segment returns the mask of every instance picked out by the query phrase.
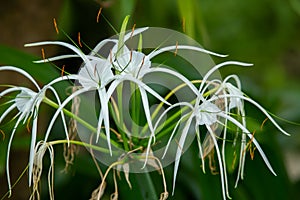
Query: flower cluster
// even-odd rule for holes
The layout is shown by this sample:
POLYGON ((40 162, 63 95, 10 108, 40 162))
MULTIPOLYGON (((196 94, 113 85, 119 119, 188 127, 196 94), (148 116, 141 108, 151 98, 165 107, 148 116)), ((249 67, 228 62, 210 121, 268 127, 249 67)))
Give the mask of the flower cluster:
MULTIPOLYGON (((219 69, 225 66, 235 65, 244 66, 251 66, 251 64, 234 61, 226 61, 211 68, 203 77, 199 77, 197 84, 175 70, 158 65, 153 66, 153 59, 160 54, 167 52, 175 52, 175 57, 178 50, 188 50, 221 57, 225 56, 194 46, 176 44, 155 49, 148 54, 143 53, 141 48, 129 49, 126 44, 132 37, 139 36, 141 40, 142 34, 149 28, 140 28, 127 33, 123 27, 118 39, 107 39, 102 41, 87 55, 78 47, 64 42, 54 41, 39 42, 25 45, 27 47, 46 45, 58 45, 70 49, 75 54, 63 55, 36 61, 36 63, 47 62, 70 58, 81 58, 83 63, 78 74, 69 74, 55 79, 41 88, 28 73, 16 67, 6 66, 0 67, 0 71, 7 70, 15 71, 24 75, 35 85, 36 91, 21 86, 12 86, 0 93, 0 98, 4 98, 8 93, 19 92, 14 99, 6 102, 12 104, 1 116, 0 124, 14 109, 18 109, 17 119, 9 141, 7 159, 7 169, 8 183, 10 188, 9 158, 11 145, 16 130, 20 123, 26 123, 32 119, 31 142, 29 162, 29 185, 34 184, 34 191, 37 192, 36 180, 32 180, 32 176, 40 178, 40 171, 36 172, 36 168, 42 169, 42 158, 47 148, 53 154, 52 146, 48 141, 55 122, 61 115, 67 139, 69 143, 65 114, 73 118, 86 127, 96 136, 94 141, 106 140, 108 149, 99 150, 108 153, 111 157, 114 153, 114 148, 123 148, 128 153, 119 157, 112 166, 123 170, 130 185, 129 178, 130 166, 125 157, 129 158, 134 157, 132 152, 139 151, 138 159, 144 163, 142 168, 151 165, 158 170, 162 170, 160 163, 170 151, 171 142, 178 133, 179 139, 173 159, 174 160, 173 193, 181 156, 186 143, 186 139, 191 132, 195 134, 198 144, 200 157, 204 172, 205 158, 214 148, 217 157, 222 187, 223 199, 229 198, 226 169, 226 159, 225 150, 228 129, 232 130, 229 124, 236 127, 236 133, 240 139, 240 147, 237 183, 239 179, 243 179, 246 151, 250 142, 254 144, 270 171, 275 173, 262 149, 252 133, 247 127, 244 103, 248 102, 257 108, 283 133, 288 135, 275 121, 263 107, 243 93, 239 78, 235 75, 230 75, 223 80, 211 79, 211 75, 219 69), (142 110, 136 109, 144 115, 145 121, 145 127, 150 134, 139 141, 132 137, 132 134, 139 135, 140 132, 131 134, 125 124, 121 125, 120 133, 116 133, 115 125, 122 124, 120 104, 117 103, 113 95, 117 92, 122 98, 122 85, 128 81, 138 92, 138 97, 141 102, 142 110), (175 93, 179 89, 184 87, 192 93, 192 101, 182 101, 175 103, 171 103, 166 96, 144 82, 144 77, 153 73, 163 73, 178 79, 182 83, 179 87, 171 89, 171 93, 175 93), (99 106, 97 123, 96 127, 91 126, 82 119, 66 109, 66 105, 76 97, 87 92, 96 92, 99 106), (52 117, 42 141, 36 141, 39 106, 43 102, 51 105, 57 109, 52 117), (57 83, 66 80, 75 80, 78 84, 73 93, 65 99, 60 98, 53 86, 57 83), (168 138, 162 157, 158 157, 152 151, 162 133, 168 138), (151 109, 152 101, 149 95, 164 105, 164 109, 156 119, 151 109), (164 124, 164 120, 173 112, 180 112, 181 116, 172 124, 164 124), (45 96, 47 90, 53 91, 57 104, 45 96), (110 48, 104 56, 100 52, 110 44, 110 48), (204 140, 203 126, 208 134, 204 140), (161 130, 166 129, 166 125, 172 128, 166 132, 161 130), (222 142, 221 148, 218 142, 219 137, 222 142), (221 129, 222 133, 218 133, 221 129)), ((168 196, 166 190, 162 195, 164 200, 168 196)), ((99 190, 103 194, 104 181, 99 190)), ((138 46, 142 47, 142 41, 138 46)))

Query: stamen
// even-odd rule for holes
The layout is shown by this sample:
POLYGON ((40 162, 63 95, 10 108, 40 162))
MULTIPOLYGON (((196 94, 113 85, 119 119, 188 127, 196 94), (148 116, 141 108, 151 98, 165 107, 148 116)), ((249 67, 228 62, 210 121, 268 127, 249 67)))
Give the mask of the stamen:
POLYGON ((46 60, 44 48, 41 48, 42 58, 44 60, 46 60))
POLYGON ((100 16, 102 11, 102 7, 100 7, 100 8, 97 15, 96 21, 98 24, 100 20, 100 16))
POLYGON ((130 38, 131 40, 134 32, 134 30, 136 26, 136 24, 134 24, 132 28, 132 32, 131 33, 130 38))
POLYGON ((254 156, 255 154, 254 153, 256 149, 255 145, 254 148, 250 148, 250 156, 251 160, 254 160, 254 156))
POLYGON ((81 40, 80 33, 79 31, 78 34, 78 43, 81 48, 82 48, 81 40))
POLYGON ((266 118, 262 123, 260 127, 261 131, 262 130, 264 125, 269 118, 266 118))
POLYGON ((176 56, 178 51, 178 41, 176 41, 176 48, 174 54, 174 56, 176 56))
POLYGON ((138 73, 139 74, 142 67, 144 63, 145 57, 145 55, 142 60, 142 62, 137 74, 138 77, 138 73))
POLYGON ((65 69, 64 71, 65 68, 65 65, 63 65, 62 68, 61 72, 61 76, 65 75, 64 74, 65 69))
POLYGON ((251 139, 248 144, 249 146, 250 156, 252 161, 254 158, 254 152, 256 149, 255 145, 253 148, 252 145, 254 139, 254 135, 256 132, 257 131, 253 131, 251 139))
POLYGON ((59 31, 56 20, 57 19, 53 18, 53 21, 56 33, 59 34, 59 31))

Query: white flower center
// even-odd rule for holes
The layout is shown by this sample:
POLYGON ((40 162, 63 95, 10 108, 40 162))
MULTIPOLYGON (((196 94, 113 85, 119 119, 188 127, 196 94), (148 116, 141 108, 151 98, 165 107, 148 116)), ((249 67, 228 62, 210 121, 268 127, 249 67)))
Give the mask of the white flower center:
POLYGON ((193 112, 197 112, 195 113, 196 119, 196 123, 199 125, 210 125, 216 122, 217 122, 217 115, 221 110, 214 104, 206 101, 204 102, 193 112))

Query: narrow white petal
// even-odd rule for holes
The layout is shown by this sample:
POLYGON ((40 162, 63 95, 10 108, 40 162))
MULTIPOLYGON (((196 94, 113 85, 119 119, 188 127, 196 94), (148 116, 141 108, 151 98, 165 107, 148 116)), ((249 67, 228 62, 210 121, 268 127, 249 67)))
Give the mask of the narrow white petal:
MULTIPOLYGON (((66 137, 68 141, 68 146, 69 144, 69 140, 68 129, 66 123, 67 125, 65 118, 64 113, 65 112, 61 111, 61 116, 63 125, 65 132, 66 137)), ((49 87, 49 88, 53 93, 54 94, 57 101, 59 107, 61 106, 61 102, 59 97, 56 91, 53 87, 49 87)))
POLYGON ((6 89, 0 93, 0 97, 1 97, 7 94, 12 92, 21 91, 28 88, 23 87, 13 87, 11 88, 6 89))
POLYGON ((173 181, 173 186, 172 195, 174 195, 176 179, 179 165, 180 159, 183 152, 183 149, 186 137, 187 137, 188 131, 190 127, 192 120, 194 116, 192 114, 187 121, 185 126, 182 132, 179 142, 178 147, 176 152, 174 168, 173 181))
POLYGON ((148 29, 150 28, 148 27, 144 27, 142 28, 138 28, 133 30, 133 33, 132 31, 128 33, 124 36, 124 42, 125 42, 129 39, 131 38, 129 37, 134 37, 134 36, 139 34, 147 30, 148 29))
POLYGON ((203 78, 199 88, 199 90, 202 94, 203 93, 205 92, 202 90, 204 85, 208 79, 208 77, 212 74, 217 70, 222 67, 228 65, 233 65, 248 66, 252 66, 253 64, 246 63, 234 61, 227 61, 222 63, 221 63, 217 65, 216 65, 207 72, 203 78))
POLYGON ((226 185, 225 187, 225 182, 227 182, 227 180, 225 180, 224 172, 225 168, 225 166, 223 166, 222 159, 218 145, 217 141, 216 140, 215 136, 210 126, 206 125, 206 127, 208 130, 214 143, 215 148, 216 150, 217 156, 219 163, 220 174, 222 189, 223 199, 225 200, 226 198, 226 194, 225 194, 227 190, 226 185))
POLYGON ((247 135, 251 140, 252 138, 252 141, 256 147, 264 161, 267 166, 272 173, 276 176, 277 176, 271 165, 263 151, 256 139, 254 138, 252 134, 248 133, 247 135))
MULTIPOLYGON (((105 88, 102 88, 98 90, 99 97, 101 106, 101 111, 104 122, 106 135, 107 139, 108 146, 110 153, 111 156, 112 154, 110 139, 110 129, 109 116, 108 101, 109 97, 108 99, 105 88)), ((99 138, 100 132, 97 132, 97 139, 99 138)), ((98 123, 98 130, 102 129, 100 128, 98 123)), ((101 120, 102 122, 102 119, 101 120)))
POLYGON ((43 42, 39 42, 28 44, 23 45, 26 47, 30 47, 46 45, 58 45, 66 47, 70 49, 80 56, 84 62, 88 65, 91 65, 89 60, 86 55, 82 53, 82 51, 74 46, 64 42, 56 41, 45 41, 43 42))
MULTIPOLYGON (((263 107, 253 100, 247 97, 238 95, 218 95, 218 98, 229 98, 227 97, 234 98, 238 98, 242 99, 251 103, 264 113, 268 119, 272 122, 275 127, 284 134, 288 136, 290 136, 290 134, 288 133, 280 127, 277 123, 271 116, 263 107)), ((215 100, 217 98, 211 98, 213 99, 209 99, 211 100, 215 100)))
POLYGON ((9 108, 6 109, 4 113, 3 112, 0 118, 0 124, 4 118, 15 108, 16 108, 16 104, 12 104, 9 108))
POLYGON ((64 101, 56 111, 54 115, 53 115, 51 120, 49 124, 46 132, 44 141, 47 142, 50 132, 53 126, 56 119, 63 109, 74 97, 79 95, 90 90, 90 88, 83 88, 79 90, 78 90, 73 93, 67 98, 64 101))
POLYGON ((148 144, 148 147, 146 153, 145 163, 143 167, 143 169, 146 165, 148 160, 148 156, 150 151, 150 142, 152 141, 152 137, 154 141, 152 142, 155 142, 155 135, 152 123, 150 111, 148 99, 147 95, 144 89, 140 87, 140 92, 144 109, 145 114, 146 118, 151 134, 148 144))
MULTIPOLYGON (((9 196, 11 196, 12 189, 10 177, 9 163, 10 157, 10 152, 13 138, 16 130, 24 116, 24 114, 21 114, 21 115, 18 119, 11 133, 10 139, 9 140, 7 150, 6 167, 6 171, 8 184, 9 192, 9 196)), ((30 187, 30 184, 29 185, 30 187)))
POLYGON ((11 66, 1 66, 0 69, 0 71, 6 70, 13 71, 17 72, 23 75, 27 78, 35 85, 38 90, 40 90, 40 88, 36 81, 34 79, 30 74, 23 70, 19 68, 11 66))
POLYGON ((116 44, 117 44, 118 40, 114 39, 106 39, 104 40, 103 40, 97 44, 95 48, 91 51, 90 55, 97 55, 102 47, 107 44, 107 43, 112 42, 116 44))
POLYGON ((47 58, 40 60, 32 61, 35 63, 44 63, 51 62, 64 59, 71 58, 76 58, 80 57, 80 56, 76 54, 77 55, 72 54, 70 55, 62 55, 53 57, 47 58))
POLYGON ((138 86, 143 88, 148 92, 158 99, 162 102, 168 105, 172 105, 168 102, 156 92, 144 83, 141 81, 129 75, 118 75, 114 77, 119 80, 119 83, 126 80, 136 83, 138 86))
POLYGON ((159 124, 162 119, 167 113, 168 112, 172 109, 178 106, 186 106, 190 108, 191 108, 192 111, 193 107, 190 103, 184 102, 180 102, 176 103, 170 106, 165 110, 164 110, 162 114, 161 113, 155 124, 154 128, 155 130, 157 129, 159 124))
POLYGON ((195 130, 197 139, 198 149, 199 147, 199 152, 202 164, 202 168, 204 174, 205 172, 205 164, 203 152, 201 141, 200 132, 198 128, 198 126, 199 125, 195 124, 195 130))
POLYGON ((253 140, 253 141, 252 141, 258 150, 265 163, 271 172, 275 175, 276 175, 276 174, 271 166, 271 165, 268 160, 264 153, 259 144, 254 137, 253 139, 251 138, 253 137, 252 135, 248 129, 241 124, 235 119, 230 116, 227 115, 222 113, 219 113, 219 117, 220 116, 226 119, 226 118, 238 127, 245 133, 246 133, 248 137, 253 140))
POLYGON ((181 80, 190 87, 191 90, 198 96, 199 96, 199 94, 198 90, 186 77, 179 73, 175 71, 165 68, 157 67, 153 67, 155 68, 150 68, 148 73, 153 72, 163 72, 174 76, 180 79, 181 80))
POLYGON ((31 138, 30 150, 29 161, 29 172, 28 170, 29 176, 29 185, 31 184, 31 180, 33 168, 35 152, 35 147, 37 132, 38 115, 38 109, 36 109, 34 115, 35 116, 33 120, 32 130, 31 135, 32 135, 31 138))
POLYGON ((163 160, 166 155, 167 151, 169 148, 171 142, 178 127, 183 119, 185 119, 189 114, 190 116, 189 112, 188 114, 186 114, 179 119, 174 128, 169 138, 167 145, 165 146, 165 150, 163 155, 162 158, 163 160))
POLYGON ((170 46, 164 47, 160 49, 153 51, 148 55, 150 59, 151 59, 156 56, 164 52, 174 50, 182 49, 187 50, 191 50, 200 52, 216 56, 221 57, 225 57, 228 55, 224 55, 212 52, 199 47, 186 45, 173 45, 175 46, 170 46))

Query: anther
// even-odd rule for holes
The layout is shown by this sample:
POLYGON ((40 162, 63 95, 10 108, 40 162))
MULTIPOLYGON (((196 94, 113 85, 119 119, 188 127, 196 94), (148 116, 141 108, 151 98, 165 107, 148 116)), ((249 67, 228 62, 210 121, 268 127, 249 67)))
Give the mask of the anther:
POLYGON ((53 18, 54 27, 57 34, 59 34, 59 31, 56 20, 57 19, 53 18))
POLYGON ((102 11, 102 7, 100 7, 100 8, 97 15, 96 21, 98 24, 100 20, 100 16, 102 11))
POLYGON ((65 65, 63 65, 62 68, 61 72, 61 76, 65 75, 64 74, 65 69, 64 71, 65 68, 65 65))
POLYGON ((46 60, 44 48, 41 48, 41 51, 43 60, 46 60))
POLYGON ((82 46, 81 41, 80 32, 78 32, 78 43, 81 48, 82 46))
POLYGON ((269 118, 266 118, 262 123, 260 127, 261 131, 262 130, 264 125, 269 118))

